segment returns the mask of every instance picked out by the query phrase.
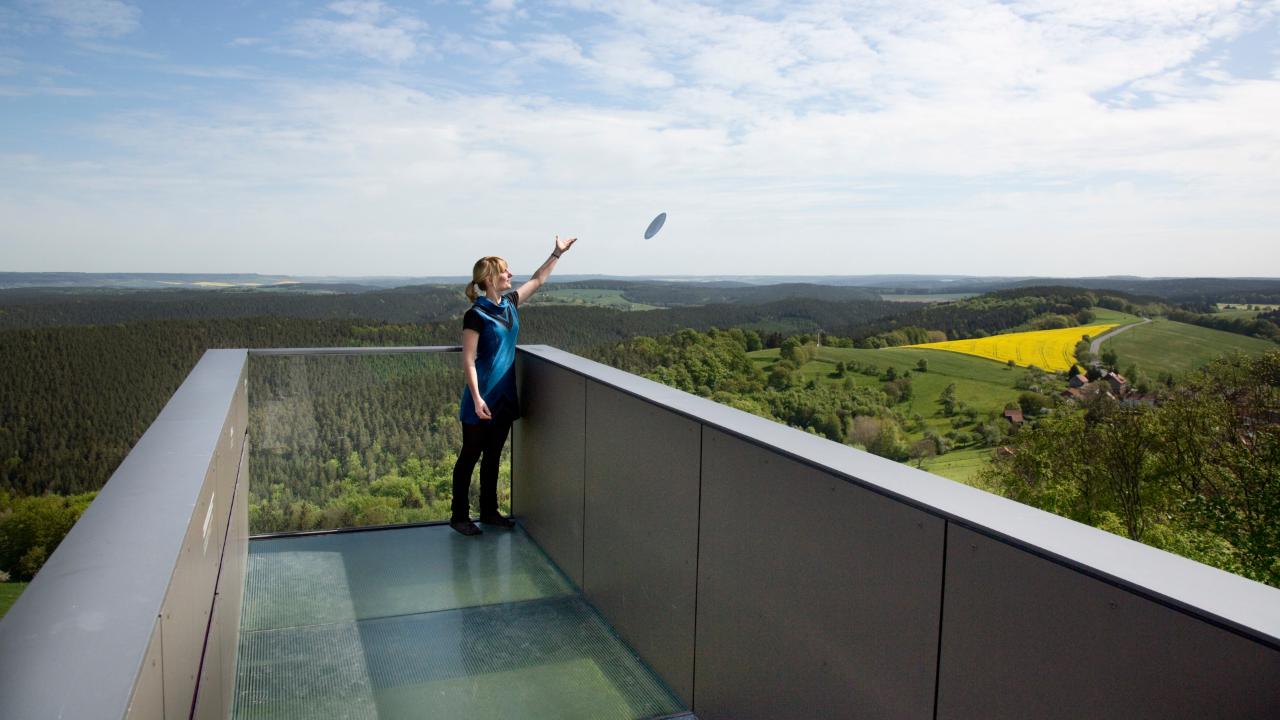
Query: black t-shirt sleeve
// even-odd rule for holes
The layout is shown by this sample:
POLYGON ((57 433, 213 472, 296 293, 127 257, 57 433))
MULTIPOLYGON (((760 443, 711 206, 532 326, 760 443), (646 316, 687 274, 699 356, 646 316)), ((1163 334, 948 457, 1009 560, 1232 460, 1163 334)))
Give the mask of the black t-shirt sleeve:
POLYGON ((520 300, 517 290, 513 290, 507 294, 506 297, 510 298, 513 304, 518 307, 520 300))
POLYGON ((463 326, 464 330, 472 330, 479 333, 483 330, 484 324, 484 320, 479 316, 479 312, 475 307, 471 307, 463 316, 463 326))

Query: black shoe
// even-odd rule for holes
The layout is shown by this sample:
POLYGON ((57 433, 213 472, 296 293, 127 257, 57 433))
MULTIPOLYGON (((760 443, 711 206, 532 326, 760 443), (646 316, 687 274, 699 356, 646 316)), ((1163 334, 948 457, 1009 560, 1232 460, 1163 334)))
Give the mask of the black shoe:
POLYGON ((484 532, 469 519, 462 521, 455 521, 450 523, 450 527, 459 533, 465 536, 475 536, 484 532))
POLYGON ((512 529, 515 525, 514 521, 496 512, 492 514, 481 514, 480 519, 481 523, 495 526, 507 529, 512 529))

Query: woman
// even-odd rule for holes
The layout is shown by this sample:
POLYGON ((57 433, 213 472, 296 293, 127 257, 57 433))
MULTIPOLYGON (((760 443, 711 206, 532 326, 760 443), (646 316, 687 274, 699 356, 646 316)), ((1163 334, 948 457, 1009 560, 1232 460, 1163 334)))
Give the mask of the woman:
POLYGON ((499 513, 496 489, 500 456, 512 422, 520 416, 514 373, 515 349, 519 326, 517 307, 528 300, 547 279, 561 256, 576 242, 576 237, 563 241, 556 236, 555 249, 530 280, 515 291, 511 291, 512 274, 503 258, 492 256, 481 258, 473 267, 473 279, 465 290, 473 305, 463 316, 462 348, 466 384, 460 404, 460 417, 463 427, 463 445, 453 471, 453 492, 451 528, 464 535, 471 536, 483 532, 470 520, 468 503, 471 477, 477 461, 482 456, 480 475, 480 522, 505 528, 513 527, 513 522, 499 513))

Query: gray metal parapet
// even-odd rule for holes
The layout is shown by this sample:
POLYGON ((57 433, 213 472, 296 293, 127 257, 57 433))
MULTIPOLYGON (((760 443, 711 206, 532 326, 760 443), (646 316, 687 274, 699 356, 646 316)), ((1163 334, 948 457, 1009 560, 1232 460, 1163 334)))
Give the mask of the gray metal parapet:
POLYGON ((0 718, 31 720, 46 718, 189 718, 196 710, 197 683, 203 683, 198 716, 225 718, 236 646, 225 647, 238 628, 247 532, 244 465, 247 420, 246 351, 213 349, 206 353, 0 623, 0 718))
POLYGON ((1280 590, 551 348, 522 345, 519 357, 523 415, 513 441, 513 513, 618 631, 704 720, 794 717, 1073 718, 1088 717, 1274 718, 1280 715, 1280 590))

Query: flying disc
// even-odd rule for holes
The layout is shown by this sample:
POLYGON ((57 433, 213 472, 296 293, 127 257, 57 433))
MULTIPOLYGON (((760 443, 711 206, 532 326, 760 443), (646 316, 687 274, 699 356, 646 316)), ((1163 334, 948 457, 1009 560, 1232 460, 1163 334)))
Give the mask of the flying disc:
POLYGON ((649 225, 644 234, 644 239, 649 239, 656 235, 663 226, 666 218, 666 213, 664 212, 656 216, 649 225))

